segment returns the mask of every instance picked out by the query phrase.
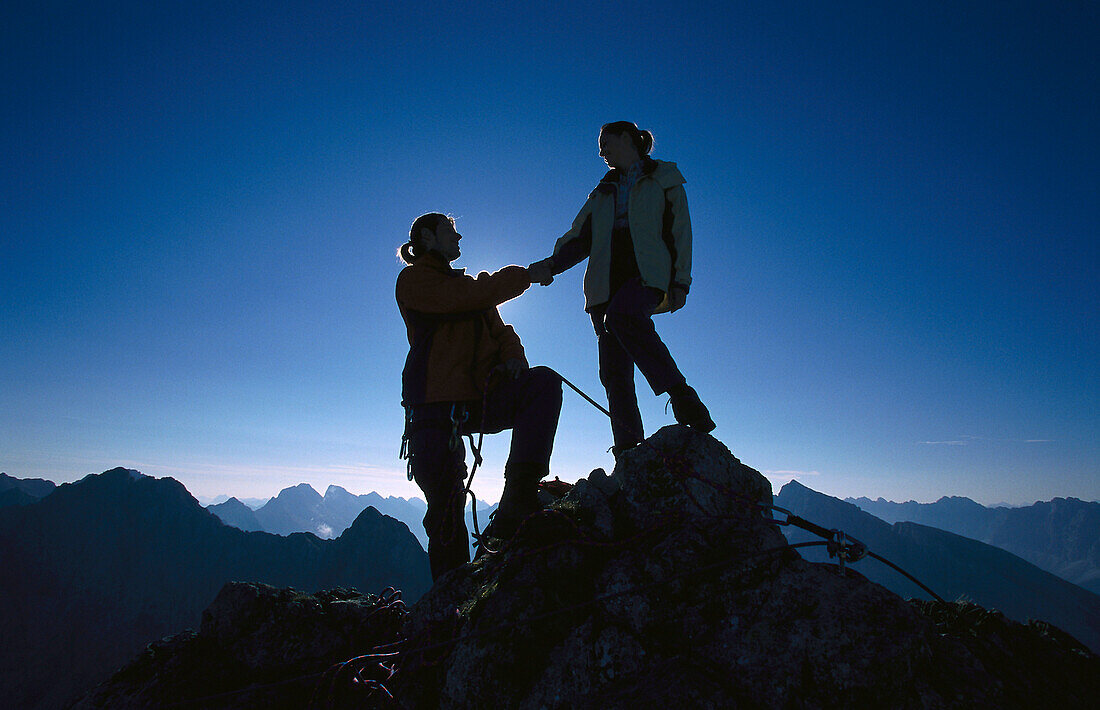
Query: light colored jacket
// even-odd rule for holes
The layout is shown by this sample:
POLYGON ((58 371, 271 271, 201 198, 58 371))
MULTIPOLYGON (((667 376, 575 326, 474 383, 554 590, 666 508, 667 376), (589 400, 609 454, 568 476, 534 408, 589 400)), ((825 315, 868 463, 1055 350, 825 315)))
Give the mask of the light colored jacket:
MULTIPOLYGON (((666 298, 656 312, 668 311, 667 294, 672 284, 688 289, 690 285, 692 233, 683 177, 675 163, 644 158, 642 173, 629 193, 628 222, 640 276, 644 284, 665 292, 666 298)), ((611 237, 615 215, 615 201, 620 170, 608 171, 591 193, 567 232, 555 243, 553 272, 557 274, 589 257, 583 283, 586 310, 610 300, 611 237)))

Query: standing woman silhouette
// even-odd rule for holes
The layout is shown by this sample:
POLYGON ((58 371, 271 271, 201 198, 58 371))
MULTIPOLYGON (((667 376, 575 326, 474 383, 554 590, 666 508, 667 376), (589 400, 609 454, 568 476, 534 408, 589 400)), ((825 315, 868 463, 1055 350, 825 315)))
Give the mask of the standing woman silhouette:
POLYGON ((556 243, 552 256, 531 266, 533 279, 548 285, 554 276, 589 258, 584 278, 585 309, 590 315, 598 339, 599 375, 607 393, 616 456, 639 443, 644 435, 634 384, 634 366, 638 367, 656 394, 669 393, 676 421, 709 433, 716 427, 709 413, 676 364, 651 322, 653 313, 674 312, 685 305, 691 282, 691 258, 692 236, 684 180, 675 163, 649 158, 654 142, 652 134, 625 120, 602 125, 599 136, 599 153, 610 169, 591 193, 567 232, 556 243))

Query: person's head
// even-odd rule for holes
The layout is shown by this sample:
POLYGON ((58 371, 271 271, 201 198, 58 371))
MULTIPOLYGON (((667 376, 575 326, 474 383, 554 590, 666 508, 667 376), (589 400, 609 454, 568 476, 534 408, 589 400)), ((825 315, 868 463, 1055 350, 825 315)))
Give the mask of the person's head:
POLYGON ((458 258, 460 254, 459 241, 461 237, 454 228, 454 218, 440 213, 426 213, 415 219, 410 229, 409 241, 400 248, 399 255, 406 264, 411 264, 425 254, 435 252, 448 263, 458 258))
POLYGON ((610 168, 626 169, 651 152, 654 142, 651 131, 639 129, 636 124, 628 121, 618 121, 605 124, 601 127, 599 138, 599 155, 603 158, 610 168))

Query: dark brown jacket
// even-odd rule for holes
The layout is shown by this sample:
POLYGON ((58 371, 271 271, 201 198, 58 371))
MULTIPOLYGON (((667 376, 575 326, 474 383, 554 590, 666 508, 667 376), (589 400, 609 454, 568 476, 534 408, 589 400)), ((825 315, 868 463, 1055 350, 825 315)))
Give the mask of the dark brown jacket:
POLYGON ((450 267, 440 257, 429 253, 401 271, 396 283, 396 299, 407 329, 410 350, 403 372, 402 405, 481 399, 489 372, 512 357, 527 363, 522 345, 513 328, 503 322, 496 307, 521 294, 531 285, 526 270, 518 266, 508 266, 492 274, 482 272, 476 279, 450 267))

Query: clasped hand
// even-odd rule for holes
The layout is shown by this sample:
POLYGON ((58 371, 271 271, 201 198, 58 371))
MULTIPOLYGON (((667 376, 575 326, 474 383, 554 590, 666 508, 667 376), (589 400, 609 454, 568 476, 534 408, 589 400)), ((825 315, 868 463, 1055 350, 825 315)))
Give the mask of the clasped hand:
POLYGON ((546 259, 530 264, 527 268, 528 273, 531 283, 538 283, 544 286, 550 285, 554 279, 552 272, 552 258, 546 258, 546 259))

